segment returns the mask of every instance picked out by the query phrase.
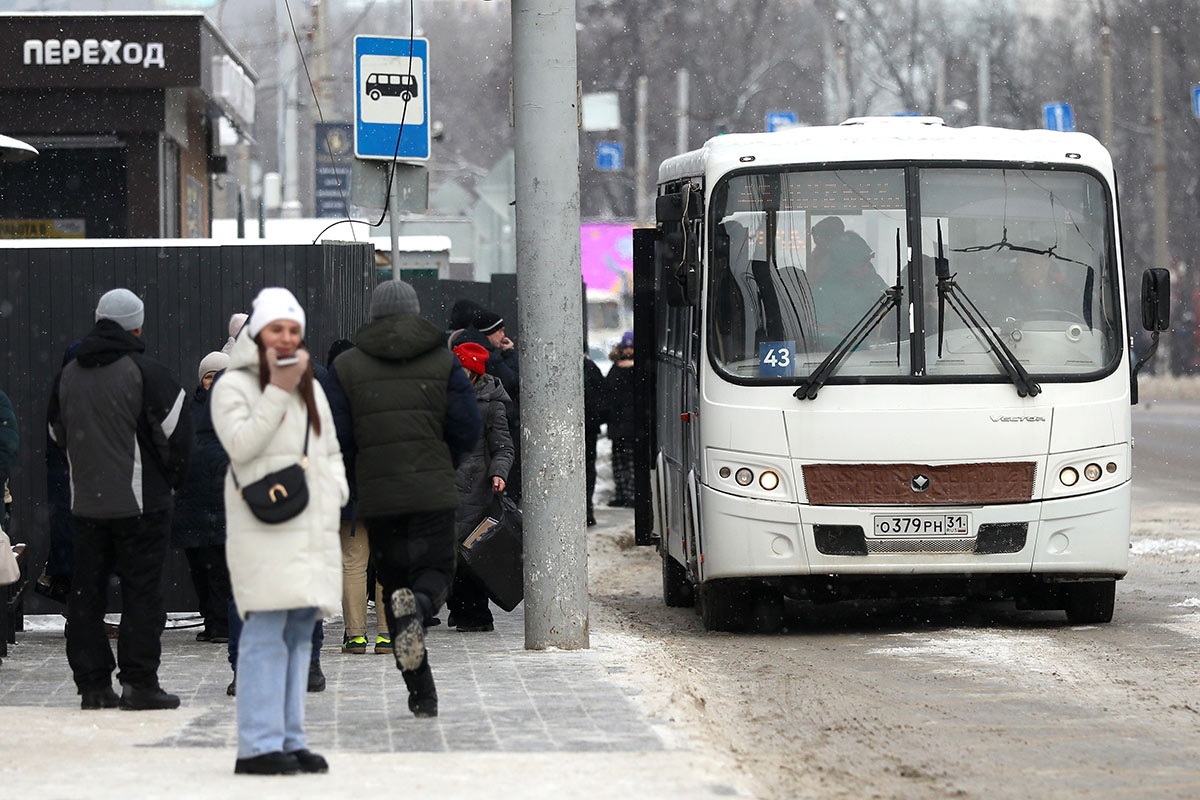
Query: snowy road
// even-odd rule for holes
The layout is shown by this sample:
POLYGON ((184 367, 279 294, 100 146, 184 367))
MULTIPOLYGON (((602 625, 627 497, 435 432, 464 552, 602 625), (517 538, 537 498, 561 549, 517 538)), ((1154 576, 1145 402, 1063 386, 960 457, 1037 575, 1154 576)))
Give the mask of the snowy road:
POLYGON ((706 634, 692 610, 666 608, 660 599, 658 558, 652 550, 631 548, 632 527, 600 531, 591 558, 593 613, 613 618, 629 635, 631 653, 648 665, 629 677, 642 683, 642 701, 656 713, 682 720, 764 798, 1108 798, 1193 798, 1200 795, 1200 504, 1200 405, 1173 403, 1135 412, 1137 489, 1130 574, 1118 586, 1116 617, 1108 626, 1070 626, 1061 612, 1018 612, 1009 604, 915 601, 791 609, 788 630, 776 635, 706 634))

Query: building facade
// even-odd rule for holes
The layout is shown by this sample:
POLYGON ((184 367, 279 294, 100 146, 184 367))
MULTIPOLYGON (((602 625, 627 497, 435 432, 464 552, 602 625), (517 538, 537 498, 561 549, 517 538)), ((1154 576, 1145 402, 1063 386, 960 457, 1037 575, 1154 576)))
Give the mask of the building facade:
POLYGON ((225 172, 225 158, 219 155, 219 127, 223 120, 248 136, 253 134, 255 73, 201 13, 91 13, 0 14, 0 131, 28 142, 40 151, 39 157, 23 164, 0 164, 0 238, 119 238, 208 237, 212 212, 211 176, 225 172))

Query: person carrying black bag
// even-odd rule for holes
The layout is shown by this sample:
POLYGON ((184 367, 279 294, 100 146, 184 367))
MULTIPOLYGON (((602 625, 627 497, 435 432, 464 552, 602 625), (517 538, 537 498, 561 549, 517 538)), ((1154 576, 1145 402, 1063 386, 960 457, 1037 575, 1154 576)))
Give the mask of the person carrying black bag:
POLYGON ((212 388, 211 404, 215 431, 231 462, 224 489, 227 529, 226 552, 235 604, 244 624, 239 637, 236 673, 238 740, 235 774, 285 774, 328 771, 326 759, 308 749, 304 723, 304 705, 308 685, 314 622, 337 613, 341 598, 340 547, 338 537, 340 510, 350 496, 331 410, 302 346, 306 317, 296 298, 285 288, 267 287, 256 297, 250 319, 231 350, 229 367, 212 388), (308 496, 303 503, 288 503, 302 495, 308 496))
MULTIPOLYGON (((485 372, 489 354, 485 348, 473 342, 467 342, 453 349, 474 387, 483 425, 483 433, 473 451, 465 457, 459 465, 456 474, 460 503, 455 519, 457 538, 460 545, 487 514, 494 495, 504 493, 509 470, 513 462, 514 451, 505 412, 508 395, 498 379, 485 372)), ((448 603, 454 627, 461 632, 488 632, 495 629, 486 590, 475 576, 462 565, 460 557, 448 603)))

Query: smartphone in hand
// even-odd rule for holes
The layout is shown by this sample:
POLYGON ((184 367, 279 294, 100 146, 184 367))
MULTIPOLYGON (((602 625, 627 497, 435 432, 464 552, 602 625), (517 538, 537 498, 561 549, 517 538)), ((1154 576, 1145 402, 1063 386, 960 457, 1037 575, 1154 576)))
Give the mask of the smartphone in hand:
POLYGON ((275 362, 276 366, 284 367, 297 364, 299 360, 296 355, 281 358, 277 358, 275 362))

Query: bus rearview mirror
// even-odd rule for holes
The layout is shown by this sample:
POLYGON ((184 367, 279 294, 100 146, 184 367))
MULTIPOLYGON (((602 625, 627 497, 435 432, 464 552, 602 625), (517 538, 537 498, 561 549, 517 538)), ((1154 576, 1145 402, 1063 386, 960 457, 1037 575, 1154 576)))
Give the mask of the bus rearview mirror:
POLYGON ((1142 277, 1141 300, 1142 324, 1147 331, 1167 331, 1170 326, 1170 275, 1167 269, 1159 267, 1146 270, 1142 277))

